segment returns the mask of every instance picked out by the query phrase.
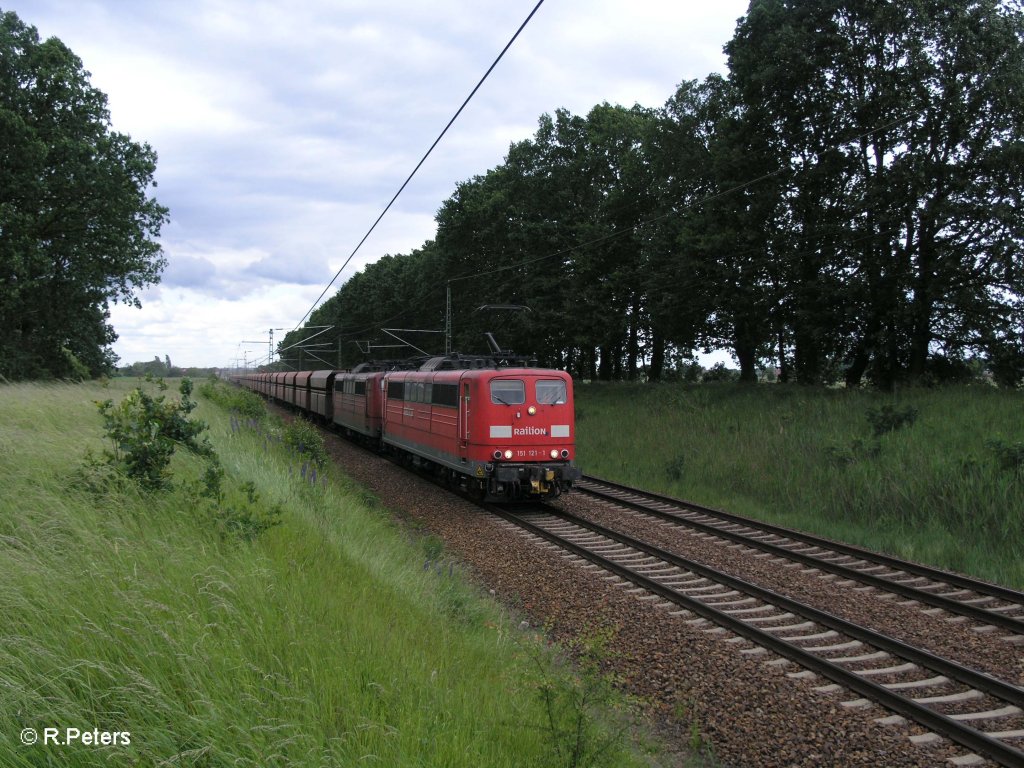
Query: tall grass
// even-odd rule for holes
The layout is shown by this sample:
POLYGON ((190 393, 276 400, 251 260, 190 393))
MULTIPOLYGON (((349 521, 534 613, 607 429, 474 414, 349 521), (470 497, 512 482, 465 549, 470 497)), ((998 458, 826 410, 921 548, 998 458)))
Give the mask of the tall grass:
MULTIPOLYGON (((555 680, 571 688, 571 681, 549 665, 538 674, 535 649, 511 627, 499 608, 475 595, 455 567, 437 560, 438 553, 403 534, 366 498, 331 470, 314 481, 276 440, 243 426, 210 404, 195 413, 207 421, 229 483, 246 485, 255 504, 285 509, 282 522, 251 542, 221 535, 187 481, 200 471, 194 459, 175 457, 175 488, 168 492, 142 492, 130 483, 93 484, 81 469, 86 452, 104 449, 95 401, 112 396, 97 385, 6 385, 0 391, 0 758, 3 767, 50 765, 301 766, 310 765, 451 766, 553 766, 552 729, 537 691, 555 680), (18 738, 24 728, 130 733, 130 746, 23 745, 18 738)), ((634 764, 619 743, 602 755, 603 764, 634 764)))
POLYGON ((753 516, 1024 588, 1024 470, 1014 466, 1014 447, 1024 441, 1024 393, 977 387, 903 391, 894 396, 859 390, 822 390, 778 385, 751 387, 728 385, 592 385, 577 387, 579 460, 585 471, 753 516), (887 406, 897 413, 916 411, 916 419, 876 437, 871 416, 887 406))

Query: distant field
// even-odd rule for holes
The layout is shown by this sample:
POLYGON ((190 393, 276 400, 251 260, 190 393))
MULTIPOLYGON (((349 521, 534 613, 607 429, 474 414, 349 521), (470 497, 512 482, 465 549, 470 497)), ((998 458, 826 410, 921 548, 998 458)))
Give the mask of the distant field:
MULTIPOLYGON (((7 767, 104 765, 257 766, 548 766, 556 759, 553 739, 572 738, 575 680, 548 663, 548 653, 516 631, 499 608, 469 590, 456 567, 442 566, 439 543, 413 540, 331 467, 317 476, 262 428, 258 432, 207 402, 194 414, 211 424, 210 435, 226 471, 224 500, 214 510, 200 492, 200 465, 195 458, 175 458, 172 491, 143 492, 83 458, 106 447, 94 400, 122 397, 130 384, 118 380, 112 384, 0 386, 0 763, 7 767), (72 745, 43 744, 46 728, 78 730, 72 745), (250 541, 243 534, 279 508, 281 523, 250 541), (549 720, 545 702, 554 702, 557 722, 549 720)), ((613 748, 606 764, 633 765, 632 758, 613 748)), ((584 712, 587 728, 600 727, 584 712)))
POLYGON ((928 390, 909 390, 893 395, 864 391, 827 390, 785 386, 588 384, 576 387, 578 459, 585 472, 828 536, 1024 589, 1024 394, 982 386, 928 390))

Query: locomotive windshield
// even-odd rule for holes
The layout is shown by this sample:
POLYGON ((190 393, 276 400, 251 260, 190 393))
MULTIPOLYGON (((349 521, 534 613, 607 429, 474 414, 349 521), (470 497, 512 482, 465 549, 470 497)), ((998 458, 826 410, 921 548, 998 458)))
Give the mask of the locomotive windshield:
POLYGON ((536 399, 538 404, 546 405, 557 404, 565 404, 567 397, 566 386, 564 381, 560 379, 550 380, 542 380, 536 380, 536 399))
POLYGON ((508 405, 516 405, 525 403, 525 383, 521 380, 507 380, 495 379, 490 382, 490 386, 491 402, 508 405))

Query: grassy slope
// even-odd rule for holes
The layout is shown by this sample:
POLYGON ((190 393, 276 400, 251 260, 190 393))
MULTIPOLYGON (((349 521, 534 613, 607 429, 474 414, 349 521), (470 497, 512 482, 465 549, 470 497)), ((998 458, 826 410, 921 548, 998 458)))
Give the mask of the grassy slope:
POLYGON ((579 461, 586 472, 894 553, 901 556, 973 574, 1024 589, 1024 473, 1002 469, 987 441, 995 439, 1007 443, 1024 442, 1024 393, 1001 391, 986 387, 904 391, 895 396, 863 391, 821 390, 782 386, 590 385, 577 387, 579 461), (915 424, 880 437, 874 456, 872 431, 865 413, 886 404, 919 410, 915 424))
MULTIPOLYGON (((536 684, 571 685, 534 672, 537 652, 526 649, 494 606, 477 598, 449 568, 428 567, 426 552, 331 471, 314 485, 299 478, 298 463, 261 435, 231 428, 227 415, 209 404, 200 408, 232 484, 253 480, 264 504, 283 504, 284 522, 254 543, 221 541, 202 513, 195 493, 142 494, 132 489, 100 493, 70 486, 86 450, 102 451, 100 420, 92 401, 112 396, 96 385, 19 385, 0 388, 0 757, 0 765, 145 765, 260 766, 281 765, 494 766, 549 765, 554 752, 536 684), (49 726, 131 732, 130 747, 24 747, 18 741, 21 728, 49 726)), ((176 458, 176 478, 199 474, 195 460, 176 458)))

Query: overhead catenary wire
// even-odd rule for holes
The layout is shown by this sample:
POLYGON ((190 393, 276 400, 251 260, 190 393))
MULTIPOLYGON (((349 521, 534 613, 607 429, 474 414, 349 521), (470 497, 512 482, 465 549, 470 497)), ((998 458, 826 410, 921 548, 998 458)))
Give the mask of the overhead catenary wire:
POLYGON ((356 254, 360 249, 427 159, 509 49, 542 5, 545 0, 539 0, 534 7, 487 70, 423 156, 350 254, 328 284, 292 330, 297 330, 316 307, 337 280, 356 254))

